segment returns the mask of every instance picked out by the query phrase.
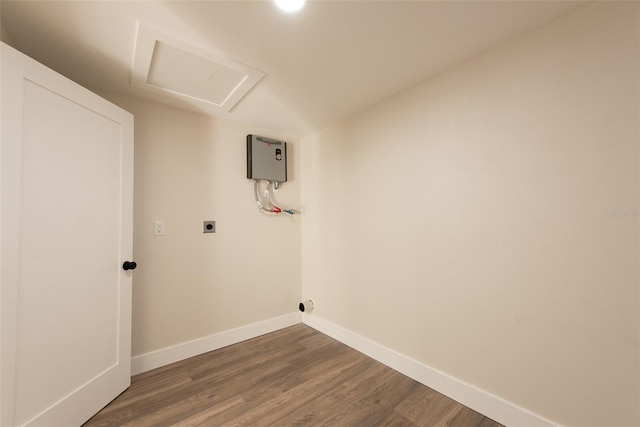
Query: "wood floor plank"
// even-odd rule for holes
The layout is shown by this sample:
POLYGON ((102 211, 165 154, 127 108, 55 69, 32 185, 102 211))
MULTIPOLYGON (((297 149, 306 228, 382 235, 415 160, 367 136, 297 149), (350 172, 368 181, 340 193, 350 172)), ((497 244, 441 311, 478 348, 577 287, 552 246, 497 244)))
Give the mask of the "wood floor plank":
POLYGON ((214 423, 221 423, 225 419, 232 419, 245 412, 248 408, 247 404, 241 396, 235 396, 222 403, 223 404, 214 405, 197 412, 189 417, 184 418, 175 423, 185 427, 192 427, 206 425, 214 425, 214 423))
POLYGON ((129 426, 143 427, 160 426, 359 426, 437 426, 500 427, 497 423, 335 340, 304 325, 297 325, 285 329, 153 370, 133 377, 131 387, 86 423, 84 427, 129 426))
POLYGON ((364 358, 362 354, 345 354, 344 363, 337 364, 333 363, 330 369, 325 369, 319 374, 293 388, 273 397, 254 408, 228 425, 234 426, 277 425, 278 420, 290 412, 301 406, 309 404, 318 397, 339 385, 343 380, 344 376, 352 376, 354 371, 363 370, 361 363, 364 358))
POLYGON ((352 404, 328 420, 324 421, 321 425, 330 426, 348 426, 359 425, 366 426, 379 425, 388 415, 398 403, 419 386, 417 382, 385 366, 383 372, 379 375, 361 384, 359 388, 358 399, 352 404))
POLYGON ((359 387, 369 378, 380 375, 384 369, 382 365, 370 359, 364 359, 358 366, 362 369, 353 370, 344 374, 340 380, 342 383, 335 387, 329 392, 324 392, 314 399, 312 404, 302 405, 277 420, 279 425, 320 425, 325 420, 330 418, 336 413, 342 410, 359 398, 362 391, 359 387))
POLYGON ((380 422, 379 425, 380 427, 384 426, 385 427, 417 427, 417 425, 401 415, 395 411, 390 411, 387 417, 380 422))

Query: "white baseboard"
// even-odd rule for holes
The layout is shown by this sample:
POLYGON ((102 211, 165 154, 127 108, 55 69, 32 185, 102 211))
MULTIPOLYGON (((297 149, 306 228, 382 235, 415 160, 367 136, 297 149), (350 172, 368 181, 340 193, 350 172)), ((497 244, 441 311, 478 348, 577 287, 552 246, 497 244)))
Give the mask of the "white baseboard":
POLYGON ((480 413, 506 426, 557 426, 558 424, 483 390, 436 369, 399 353, 373 341, 319 317, 302 313, 302 319, 303 323, 361 352, 383 364, 447 396, 480 413))
POLYGON ((301 319, 299 312, 293 312, 285 315, 204 337, 133 357, 131 367, 132 375, 144 372, 191 357, 243 341, 300 323, 301 319))

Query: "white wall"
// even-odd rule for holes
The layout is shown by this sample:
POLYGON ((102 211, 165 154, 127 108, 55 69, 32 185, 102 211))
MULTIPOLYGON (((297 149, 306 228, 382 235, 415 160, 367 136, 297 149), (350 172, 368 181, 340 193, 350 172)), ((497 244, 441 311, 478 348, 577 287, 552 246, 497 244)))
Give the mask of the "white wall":
MULTIPOLYGON (((111 94, 104 95, 135 115, 134 259, 140 264, 134 274, 132 354, 136 356, 294 312, 300 300, 300 224, 296 217, 267 217, 259 213, 255 205, 252 181, 246 179, 245 136, 250 133, 261 134, 261 130, 199 115, 159 104, 111 94), (166 236, 153 236, 154 220, 165 220, 166 236), (203 220, 216 220, 216 234, 202 234, 203 220)), ((279 191, 279 202, 299 206, 298 147, 295 140, 288 140, 289 180, 279 191)), ((265 134, 275 139, 285 135, 265 134)))
POLYGON ((639 207, 639 60, 638 3, 590 3, 588 6, 476 58, 302 141, 303 253, 303 296, 316 300, 314 315, 361 335, 562 425, 639 425, 639 207))

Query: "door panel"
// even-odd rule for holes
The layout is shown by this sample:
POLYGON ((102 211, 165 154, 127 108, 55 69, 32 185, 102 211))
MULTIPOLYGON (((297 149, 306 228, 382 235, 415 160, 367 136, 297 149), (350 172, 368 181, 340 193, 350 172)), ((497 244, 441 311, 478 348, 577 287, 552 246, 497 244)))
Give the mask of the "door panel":
POLYGON ((2 341, 1 425, 79 425, 126 388, 130 382, 131 273, 121 269, 122 261, 132 258, 132 173, 133 123, 131 115, 3 44, 2 49, 2 229, 2 341))

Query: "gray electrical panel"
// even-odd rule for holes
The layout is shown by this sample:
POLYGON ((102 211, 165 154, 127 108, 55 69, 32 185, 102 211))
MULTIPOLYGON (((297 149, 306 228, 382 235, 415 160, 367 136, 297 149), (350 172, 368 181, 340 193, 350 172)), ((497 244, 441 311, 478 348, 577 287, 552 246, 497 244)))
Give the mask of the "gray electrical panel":
POLYGON ((265 180, 277 182, 287 182, 287 161, 286 142, 276 140, 255 135, 247 135, 247 178, 257 180, 265 180))

